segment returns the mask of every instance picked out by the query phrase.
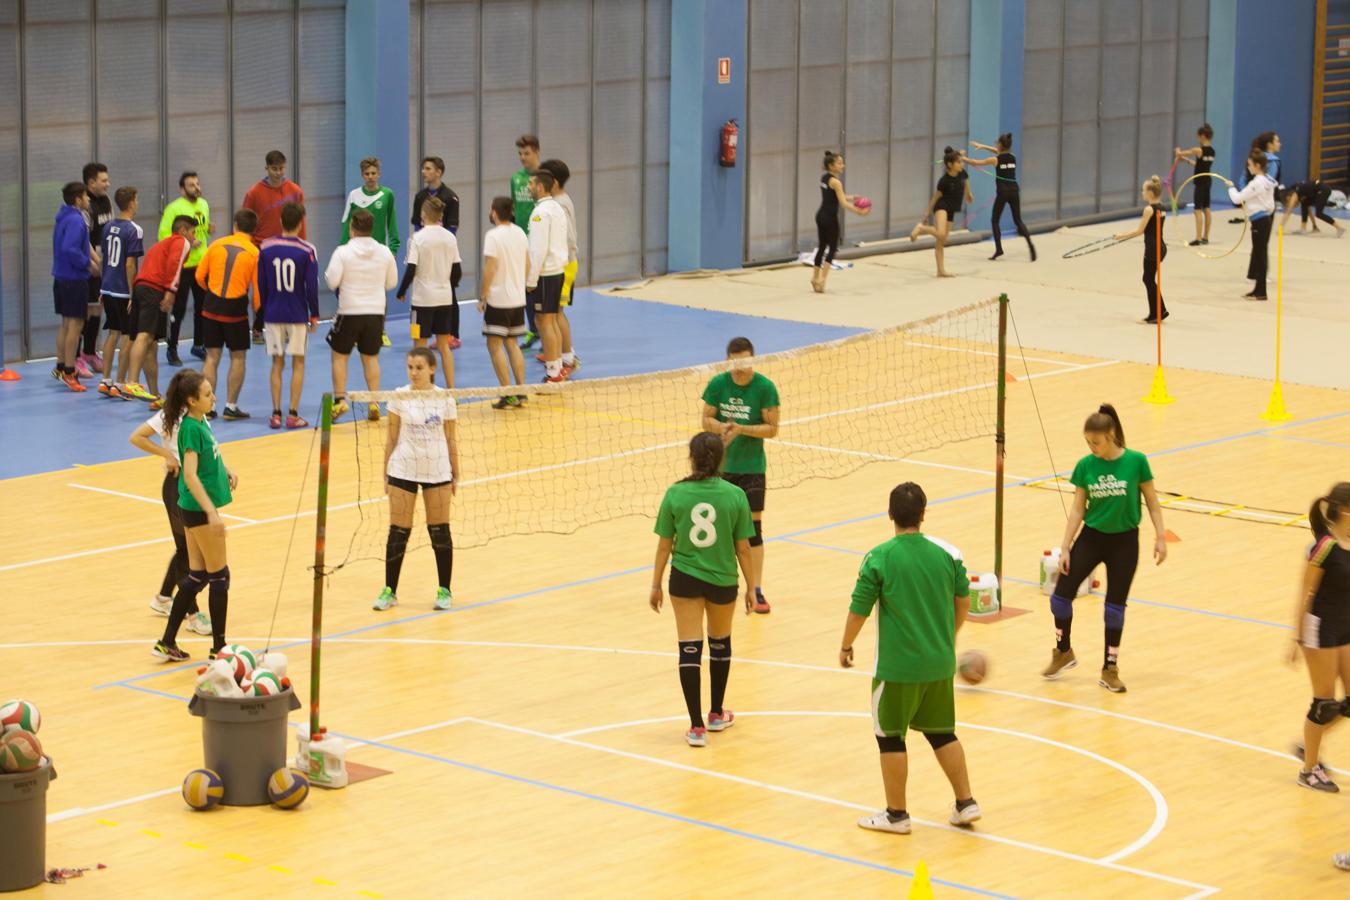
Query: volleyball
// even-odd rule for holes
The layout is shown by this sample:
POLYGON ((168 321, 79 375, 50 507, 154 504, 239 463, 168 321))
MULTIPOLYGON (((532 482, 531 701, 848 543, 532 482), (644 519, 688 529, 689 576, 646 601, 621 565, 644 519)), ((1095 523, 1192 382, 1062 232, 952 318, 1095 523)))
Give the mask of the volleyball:
POLYGON ((182 795, 186 803, 193 809, 201 811, 208 810, 221 804, 223 797, 223 780, 214 770, 202 768, 191 771, 185 778, 182 787, 182 795))
POLYGON ((854 205, 860 210, 869 210, 873 205, 871 200, 864 196, 859 196, 854 200, 854 205))
POLYGON ((958 673, 963 681, 969 684, 978 684, 984 680, 988 672, 988 663, 984 654, 978 650, 969 650, 962 653, 958 662, 958 673))
POLYGON ((247 648, 241 645, 228 645, 217 655, 217 659, 224 659, 232 665, 235 681, 241 683, 251 675, 256 666, 256 660, 252 652, 247 648))
POLYGON ((19 773, 35 770, 41 765, 43 758, 41 745, 36 735, 26 731, 17 730, 5 734, 0 740, 0 771, 8 773, 19 773))
POLYGON ((272 672, 265 669, 258 669, 244 686, 245 690, 257 696, 268 696, 281 693, 283 689, 280 679, 272 672))
POLYGON ((269 798, 274 805, 283 809, 292 809, 299 806, 306 798, 310 789, 309 777, 299 769, 283 767, 275 771, 269 779, 267 787, 269 798))
POLYGON ((14 731, 23 731, 35 734, 40 730, 41 715, 35 705, 26 700, 7 700, 0 708, 0 735, 7 734, 14 731))

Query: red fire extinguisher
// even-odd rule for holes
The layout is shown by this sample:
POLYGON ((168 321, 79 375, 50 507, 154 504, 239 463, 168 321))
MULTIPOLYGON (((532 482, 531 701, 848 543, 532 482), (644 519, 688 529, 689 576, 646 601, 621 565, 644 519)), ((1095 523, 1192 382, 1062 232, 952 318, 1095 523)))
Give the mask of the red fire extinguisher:
POLYGON ((719 164, 723 167, 734 167, 736 163, 738 139, 738 127, 735 119, 730 119, 720 128, 720 143, 719 164))

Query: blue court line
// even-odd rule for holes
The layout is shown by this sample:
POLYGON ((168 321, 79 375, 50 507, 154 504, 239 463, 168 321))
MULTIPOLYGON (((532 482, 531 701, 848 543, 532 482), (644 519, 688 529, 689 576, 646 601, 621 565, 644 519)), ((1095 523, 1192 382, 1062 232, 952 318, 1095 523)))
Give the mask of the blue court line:
MULTIPOLYGON (((1291 630, 1292 626, 1285 624, 1233 614, 1190 607, 1158 601, 1153 601, 1130 597, 1128 603, 1161 608, 1241 622, 1286 630, 1291 630)), ((867 552, 857 550, 812 542, 803 541, 785 537, 780 539, 788 543, 850 555, 863 556, 867 552)), ((1003 582, 1038 587, 1040 582, 1005 576, 1003 582)))
POLYGON ((1269 435, 1269 437, 1276 439, 1334 447, 1346 449, 1350 449, 1350 443, 1338 442, 1328 440, 1304 437, 1293 435, 1269 435))
MULTIPOLYGON (((584 799, 774 846, 854 866, 880 871, 913 879, 916 874, 912 871, 812 847, 736 828, 582 790, 490 768, 435 754, 330 731, 331 735, 389 751, 573 797, 584 799)), ((931 883, 978 895, 1003 900, 1018 900, 1010 895, 930 876, 931 883)), ((186 703, 186 699, 178 695, 124 683, 129 689, 186 703)))

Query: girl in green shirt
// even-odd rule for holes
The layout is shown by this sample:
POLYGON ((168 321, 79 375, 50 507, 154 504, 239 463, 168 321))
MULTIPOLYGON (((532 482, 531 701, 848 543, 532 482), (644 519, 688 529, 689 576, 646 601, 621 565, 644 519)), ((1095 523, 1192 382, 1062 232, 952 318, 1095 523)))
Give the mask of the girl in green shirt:
POLYGON ((1166 534, 1148 460, 1141 452, 1127 449, 1120 420, 1112 404, 1104 404, 1084 422, 1084 435, 1091 452, 1076 464, 1071 480, 1075 487, 1075 501, 1067 523, 1060 555, 1060 574, 1050 601, 1056 629, 1056 646, 1049 666, 1041 674, 1051 680, 1078 664, 1070 643, 1073 601, 1081 584, 1103 562, 1107 570, 1107 587, 1104 607, 1105 635, 1104 661, 1099 684, 1115 693, 1127 690, 1119 677, 1117 661, 1129 589, 1138 565, 1141 494, 1147 505, 1155 533, 1154 562, 1159 565, 1167 558, 1166 534))
POLYGON ((722 707, 730 666, 733 607, 739 593, 737 564, 746 578, 745 613, 750 615, 754 606, 750 536, 754 533, 749 503, 743 490, 719 477, 724 445, 719 435, 701 431, 689 442, 690 475, 670 487, 663 498, 654 531, 659 535, 649 605, 659 614, 664 601, 661 582, 668 561, 674 556, 669 586, 677 627, 679 678, 692 724, 685 737, 690 746, 705 747, 707 731, 723 731, 734 723, 734 713, 722 707), (705 726, 700 702, 704 615, 707 619, 711 689, 710 712, 705 726))
POLYGON ((211 659, 224 647, 230 573, 227 565, 225 528, 218 509, 232 502, 232 491, 237 487, 238 477, 225 466, 215 439, 205 418, 215 405, 213 386, 195 369, 183 369, 174 376, 168 388, 163 412, 166 432, 176 430, 180 464, 179 503, 188 549, 188 574, 179 586, 163 637, 152 649, 152 655, 163 661, 183 661, 189 656, 175 644, 178 629, 202 590, 207 588, 213 641, 211 659))

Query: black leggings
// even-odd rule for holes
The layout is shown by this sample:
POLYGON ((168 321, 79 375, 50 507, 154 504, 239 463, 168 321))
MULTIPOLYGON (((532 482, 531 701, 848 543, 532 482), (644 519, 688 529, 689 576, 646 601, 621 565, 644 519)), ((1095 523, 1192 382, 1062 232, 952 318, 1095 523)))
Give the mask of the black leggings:
MULTIPOLYGON (((167 513, 175 547, 175 552, 168 565, 166 573, 159 592, 161 597, 169 597, 173 595, 174 588, 186 578, 189 570, 189 560, 184 526, 179 509, 178 476, 166 472, 162 488, 162 499, 167 513)), ((188 613, 196 613, 198 608, 194 599, 188 613)))
POLYGON ((1266 280, 1268 267, 1268 248, 1273 222, 1273 214, 1250 221, 1252 248, 1247 277, 1256 282, 1253 292, 1254 296, 1265 297, 1267 292, 1266 280))
POLYGON ((1005 206, 1010 208, 1013 222, 1018 234, 1025 238, 1030 246, 1032 246, 1029 232, 1020 215, 1020 191, 1015 189, 1010 191, 998 191, 993 204, 991 216, 992 228, 996 254, 1002 253, 1000 220, 1005 206))
MULTIPOLYGON (((1147 317, 1150 319, 1167 314, 1165 303, 1159 295, 1157 278, 1158 270, 1158 261, 1153 257, 1146 254, 1144 258, 1142 280, 1146 289, 1148 308, 1147 317)), ((1167 252, 1166 244, 1162 249, 1162 258, 1165 259, 1167 252)))
MULTIPOLYGON (((1325 207, 1330 198, 1331 189, 1324 186, 1317 193, 1313 199, 1313 213, 1315 217, 1334 227, 1336 223, 1332 217, 1325 213, 1325 207)), ((1306 226, 1310 214, 1309 205, 1306 201, 1301 203, 1301 223, 1306 226)))
POLYGON ((1105 533, 1084 525, 1071 548, 1069 573, 1058 578, 1054 592, 1056 598, 1070 602, 1077 596, 1080 586, 1098 566, 1105 563, 1107 574, 1105 603, 1124 607, 1137 569, 1139 554, 1139 528, 1119 533, 1105 533))
POLYGON ((822 261, 832 263, 836 254, 840 237, 840 226, 837 216, 833 216, 823 211, 818 211, 815 218, 818 235, 818 246, 814 260, 814 266, 818 268, 822 266, 822 261))

